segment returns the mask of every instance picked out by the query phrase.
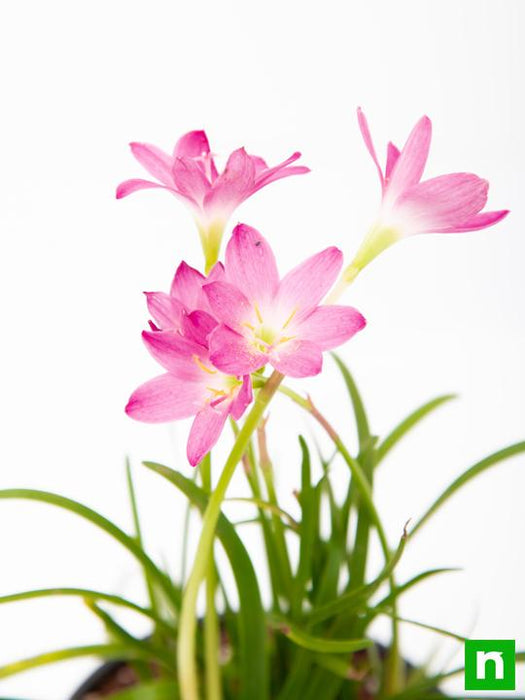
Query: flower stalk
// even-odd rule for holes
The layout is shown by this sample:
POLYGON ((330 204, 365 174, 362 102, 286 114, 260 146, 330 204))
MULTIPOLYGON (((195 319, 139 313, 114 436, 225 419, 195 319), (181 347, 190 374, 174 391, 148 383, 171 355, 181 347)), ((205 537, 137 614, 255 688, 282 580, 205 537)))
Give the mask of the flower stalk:
POLYGON ((177 663, 181 697, 185 700, 199 700, 197 667, 195 659, 196 645, 195 637, 197 620, 195 611, 198 592, 206 573, 214 539, 215 531, 221 508, 227 489, 237 465, 240 461, 267 407, 284 377, 278 372, 274 372, 259 392, 253 406, 242 427, 226 462, 216 487, 210 497, 204 516, 201 534, 192 570, 185 589, 182 602, 177 650, 177 663))

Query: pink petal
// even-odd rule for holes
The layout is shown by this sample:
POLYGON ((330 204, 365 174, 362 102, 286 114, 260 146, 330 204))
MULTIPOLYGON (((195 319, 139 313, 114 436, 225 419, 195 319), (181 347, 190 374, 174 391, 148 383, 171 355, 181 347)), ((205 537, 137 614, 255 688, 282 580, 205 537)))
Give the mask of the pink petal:
POLYGON ((313 342, 322 350, 327 350, 337 347, 348 340, 366 325, 365 319, 356 309, 346 306, 327 305, 318 307, 302 322, 297 331, 301 339, 313 342))
POLYGON ((229 414, 229 402, 224 402, 215 407, 209 405, 197 413, 190 430, 187 447, 187 456, 189 461, 192 466, 196 466, 218 441, 226 420, 229 414))
POLYGON ((439 229, 460 226, 467 220, 481 211, 486 204, 488 189, 488 182, 470 173, 455 173, 437 177, 417 184, 401 195, 395 205, 395 210, 403 212, 408 218, 410 227, 419 232, 429 232, 439 229))
POLYGON ((341 269, 343 261, 343 256, 340 250, 334 247, 330 247, 311 257, 290 271, 281 281, 277 296, 278 302, 282 302, 291 308, 297 308, 303 315, 318 305, 321 300, 332 286, 341 269))
POLYGON ((399 157, 400 153, 399 149, 390 141, 387 146, 387 156, 385 174, 385 181, 389 182, 392 171, 399 157))
POLYGON ((267 168, 265 171, 258 169, 254 188, 254 192, 271 183, 279 179, 299 174, 305 174, 310 172, 309 168, 305 166, 301 166, 287 167, 301 157, 301 152, 295 152, 287 159, 278 165, 271 168, 267 168))
POLYGON ((262 235, 255 229, 243 224, 238 224, 235 228, 226 249, 225 260, 228 280, 240 290, 251 303, 263 303, 273 298, 279 285, 279 276, 274 255, 269 245, 262 235))
POLYGON ((174 331, 162 331, 143 331, 142 337, 150 354, 168 371, 180 379, 197 382, 205 380, 204 372, 194 358, 198 358, 202 361, 207 361, 207 352, 201 345, 190 339, 185 337, 174 331))
POLYGON ((170 374, 164 374, 147 382, 134 391, 130 398, 125 410, 130 417, 140 421, 153 423, 170 421, 184 418, 194 415, 201 405, 204 399, 205 388, 196 383, 184 381, 170 374))
POLYGON ((274 368, 285 375, 297 378, 312 376, 319 374, 322 368, 322 353, 320 347, 316 344, 308 340, 301 340, 297 339, 288 341, 277 348, 273 349, 270 354, 270 361, 274 368))
POLYGON ((242 331, 244 324, 252 318, 254 311, 244 294, 235 286, 229 283, 219 281, 204 285, 203 289, 208 299, 213 315, 221 322, 236 330, 242 331))
POLYGON ((250 374, 264 366, 267 361, 267 356, 255 349, 244 336, 237 333, 226 326, 221 324, 213 331, 209 337, 210 359, 214 366, 225 373, 237 376, 250 374))
POLYGON ((154 177, 162 183, 173 188, 173 179, 172 174, 173 158, 154 145, 134 142, 130 144, 133 155, 146 170, 154 177))
POLYGON ((195 130, 187 133, 180 137, 175 146, 173 154, 174 158, 182 157, 195 158, 209 154, 210 150, 208 139, 204 130, 195 130))
POLYGON ((179 157, 175 159, 172 170, 173 179, 176 187, 180 193, 193 200, 197 205, 201 206, 207 192, 209 191, 211 186, 202 169, 196 161, 189 158, 183 158, 179 157))
POLYGON ((186 309, 190 311, 202 308, 206 302, 206 298, 202 290, 202 286, 206 283, 206 278, 197 270, 184 262, 181 262, 176 271, 171 287, 170 294, 185 305, 186 309))
POLYGON ((360 106, 357 111, 358 123, 365 145, 377 169, 382 186, 384 186, 384 178, 382 169, 379 163, 366 118, 360 106))
POLYGON ((234 419, 237 420, 242 416, 247 407, 253 400, 253 392, 252 383, 250 375, 244 375, 242 385, 231 405, 231 414, 234 419))
POLYGON ((434 230, 435 233, 457 233, 473 231, 483 229, 494 225, 506 217, 510 213, 509 210, 499 210, 481 213, 471 217, 460 226, 457 226, 434 230))
POLYGON ((224 219, 228 219, 234 209, 253 192, 255 173, 255 165, 243 148, 235 150, 229 157, 225 169, 218 177, 213 184, 211 191, 206 194, 203 207, 212 216, 220 216, 224 219))
POLYGON ((173 191, 172 188, 142 179, 130 179, 119 184, 116 191, 116 198, 118 199, 122 198, 142 189, 161 188, 173 191))
POLYGON ((180 329, 182 321, 183 307, 181 303, 169 295, 162 292, 146 292, 148 310, 161 329, 172 329, 176 330, 180 329))
POLYGON ((217 262, 211 269, 207 277, 207 282, 220 281, 224 281, 225 277, 225 271, 224 266, 221 262, 217 262))
POLYGON ((395 199, 406 190, 420 181, 422 175, 427 161, 430 146, 432 129, 431 122, 428 117, 424 116, 417 123, 409 136, 405 145, 395 163, 390 175, 390 179, 387 190, 391 199, 395 199))
POLYGON ((187 338, 194 341, 207 348, 208 344, 207 340, 209 335, 219 323, 209 314, 205 311, 201 311, 197 310, 188 314, 184 314, 181 321, 182 329, 182 334, 187 338))

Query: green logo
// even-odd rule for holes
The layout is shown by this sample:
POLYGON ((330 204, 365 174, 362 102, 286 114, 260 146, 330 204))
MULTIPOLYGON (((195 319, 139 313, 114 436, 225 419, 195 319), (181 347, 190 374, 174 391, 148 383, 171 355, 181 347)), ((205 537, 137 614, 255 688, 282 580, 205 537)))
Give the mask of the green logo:
POLYGON ((515 640, 465 640, 465 690, 515 690, 515 640))

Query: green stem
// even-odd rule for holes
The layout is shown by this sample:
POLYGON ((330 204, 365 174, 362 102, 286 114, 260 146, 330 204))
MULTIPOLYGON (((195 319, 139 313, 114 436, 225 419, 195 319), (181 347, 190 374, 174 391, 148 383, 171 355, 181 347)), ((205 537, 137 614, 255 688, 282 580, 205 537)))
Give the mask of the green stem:
MULTIPOLYGON (((217 585, 217 578, 212 547, 208 561, 206 575, 206 604, 204 626, 204 644, 206 691, 206 697, 216 700, 222 700, 222 689, 219 662, 219 624, 216 610, 215 597, 217 585)), ((203 490, 208 494, 212 492, 211 453, 208 453, 203 459, 199 466, 203 490)))
POLYGON ((181 610, 177 654, 178 676, 182 700, 199 700, 197 669, 195 659, 196 643, 195 637, 197 621, 195 610, 199 588, 206 574, 210 554, 212 549, 216 526, 221 510, 221 505, 236 467, 241 459, 264 412, 284 377, 275 371, 258 394, 253 407, 248 415, 225 464, 215 490, 211 495, 203 519, 203 525, 193 567, 183 597, 181 610))

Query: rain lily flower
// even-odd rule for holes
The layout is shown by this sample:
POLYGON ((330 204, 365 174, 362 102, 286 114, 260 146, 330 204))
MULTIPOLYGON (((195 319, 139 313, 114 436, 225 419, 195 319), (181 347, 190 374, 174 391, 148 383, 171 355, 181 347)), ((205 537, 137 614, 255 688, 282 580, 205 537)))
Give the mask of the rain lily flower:
POLYGON ((402 238, 419 233, 458 233, 482 229, 498 223, 508 214, 507 210, 482 212, 487 200, 489 182, 471 173, 451 173, 420 182, 428 157, 431 138, 431 120, 425 116, 420 119, 411 132, 403 149, 399 151, 392 143, 388 143, 385 170, 379 164, 365 115, 358 108, 358 122, 366 146, 377 168, 382 188, 382 200, 378 218, 361 245, 355 258, 343 274, 343 279, 347 284, 372 260, 387 247, 402 238))
POLYGON ((218 173, 205 131, 192 131, 181 137, 176 144, 172 156, 153 145, 141 143, 130 143, 133 155, 157 182, 141 179, 127 180, 118 186, 116 196, 121 198, 141 189, 158 188, 167 189, 190 208, 197 223, 208 271, 217 260, 224 228, 233 211, 246 199, 259 190, 274 181, 290 176, 310 172, 306 166, 290 166, 302 155, 297 151, 283 162, 270 168, 261 157, 248 155, 243 148, 235 150, 229 157, 223 172, 218 173))
POLYGON ((210 331, 217 323, 211 315, 211 310, 207 297, 202 288, 205 283, 224 279, 224 269, 221 263, 217 263, 206 277, 183 261, 176 270, 169 294, 162 292, 146 292, 148 309, 155 322, 150 322, 151 330, 175 330, 195 339, 195 326, 198 322, 201 331, 205 326, 210 331))
POLYGON ((176 331, 143 332, 144 342, 152 355, 167 371, 137 388, 130 398, 125 411, 131 418, 150 423, 166 422, 195 416, 190 432, 187 447, 187 457, 192 466, 198 464, 217 442, 225 422, 230 414, 235 420, 240 419, 253 397, 250 376, 233 376, 217 370, 210 361, 209 352, 205 345, 176 331))
POLYGON ((240 224, 235 229, 226 249, 225 262, 225 279, 209 283, 204 286, 213 314, 221 323, 209 334, 210 359, 214 366, 227 374, 244 375, 256 371, 268 363, 281 373, 294 377, 304 377, 318 374, 322 367, 322 352, 340 345, 365 326, 365 321, 361 314, 353 308, 344 306, 318 306, 333 284, 342 266, 342 254, 336 247, 331 247, 311 257, 296 267, 280 280, 273 252, 264 238, 253 228, 240 224))

